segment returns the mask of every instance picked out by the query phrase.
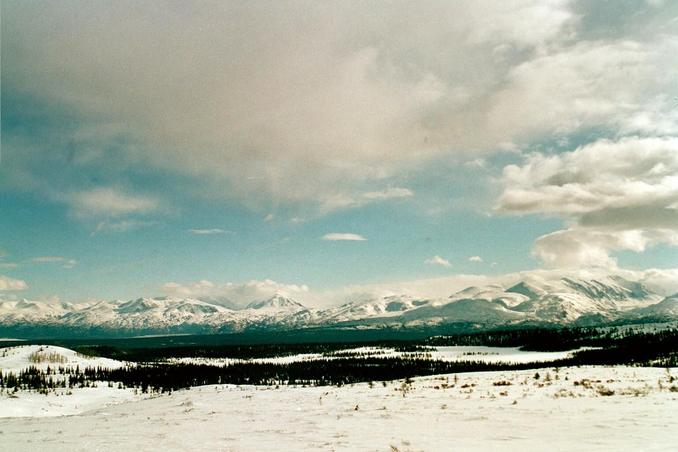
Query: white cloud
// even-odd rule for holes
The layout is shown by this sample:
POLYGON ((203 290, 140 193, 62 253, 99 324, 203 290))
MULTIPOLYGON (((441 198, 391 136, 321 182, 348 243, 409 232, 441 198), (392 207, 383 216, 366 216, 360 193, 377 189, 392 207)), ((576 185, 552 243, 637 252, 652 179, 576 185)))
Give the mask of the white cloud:
POLYGON ((67 200, 71 205, 77 215, 85 217, 98 216, 114 217, 132 214, 146 214, 155 211, 159 208, 159 201, 152 197, 130 194, 114 188, 106 187, 101 187, 75 193, 67 197, 67 200))
POLYGON ((205 235, 226 234, 231 232, 223 229, 217 228, 211 228, 209 229, 189 229, 188 232, 195 235, 205 235))
POLYGON ((507 288, 523 280, 533 280, 545 282, 554 281, 564 277, 570 277, 586 279, 600 279, 612 275, 616 275, 645 284, 652 290, 664 295, 669 295, 678 292, 678 269, 661 269, 631 270, 620 268, 609 269, 601 268, 579 268, 570 270, 554 269, 540 269, 493 276, 474 274, 456 274, 439 278, 432 278, 406 281, 345 286, 337 289, 322 291, 314 291, 309 286, 301 284, 286 284, 269 280, 219 284, 206 280, 183 284, 171 282, 162 286, 162 291, 169 296, 200 298, 229 307, 241 307, 254 300, 261 300, 278 293, 294 299, 310 307, 326 307, 352 301, 392 295, 408 295, 427 299, 446 298, 458 291, 473 286, 497 285, 507 288))
MULTIPOLYGON (((510 213, 541 213, 561 215, 581 215, 628 208, 641 208, 649 205, 661 210, 678 200, 678 138, 650 138, 628 137, 616 141, 600 140, 567 153, 551 155, 532 154, 523 165, 509 165, 504 170, 504 191, 498 201, 497 210, 510 213)), ((639 221, 654 221, 635 214, 629 217, 640 217, 639 221)))
POLYGON ((539 55, 510 69, 505 87, 494 94, 487 119, 488 137, 495 141, 503 133, 512 141, 525 142, 549 132, 552 137, 558 137, 596 126, 623 130, 626 134, 649 129, 641 124, 640 115, 651 112, 656 117, 665 116, 663 128, 671 127, 666 123, 673 109, 664 101, 666 93, 672 91, 667 78, 662 75, 665 70, 678 70, 678 60, 673 56, 678 48, 678 41, 668 38, 650 44, 626 39, 615 41, 584 41, 539 55), (634 128, 634 120, 641 129, 634 128))
POLYGON ((353 194, 346 192, 328 194, 323 200, 320 209, 321 213, 329 212, 340 209, 360 207, 371 203, 412 197, 414 194, 410 189, 399 187, 392 187, 386 189, 353 194))
POLYGON ((53 263, 62 264, 63 268, 73 268, 78 263, 77 260, 63 257, 61 256, 40 256, 32 259, 31 258, 31 262, 39 264, 44 264, 53 263))
POLYGON ((169 282, 163 285, 161 289, 166 294, 172 296, 205 299, 229 307, 242 307, 251 302, 265 299, 277 294, 287 296, 301 302, 306 301, 309 297, 310 288, 305 285, 285 284, 270 280, 254 280, 244 283, 234 283, 216 284, 208 280, 201 280, 196 282, 184 284, 169 282))
POLYGON ((678 269, 659 269, 631 270, 619 268, 610 269, 600 268, 578 268, 576 269, 541 269, 510 273, 494 276, 475 274, 456 274, 439 278, 432 278, 406 281, 348 286, 339 290, 319 294, 316 299, 323 300, 323 304, 336 304, 345 302, 349 300, 403 294, 429 299, 446 298, 456 292, 472 286, 498 285, 507 288, 523 280, 554 281, 564 277, 581 278, 586 280, 606 277, 612 275, 617 275, 633 281, 637 281, 647 285, 650 289, 666 296, 678 292, 678 269))
POLYGON ((91 235, 95 235, 99 233, 111 232, 115 233, 124 232, 141 228, 151 226, 157 224, 155 221, 147 221, 131 219, 124 219, 122 220, 106 220, 98 223, 91 235))
POLYGON ((18 279, 11 278, 6 276, 0 275, 0 291, 10 291, 23 290, 27 288, 28 286, 26 282, 22 280, 18 279))
POLYGON ((622 250, 642 252, 649 246, 660 243, 678 245, 678 211, 673 207, 678 201, 678 138, 650 138, 628 137, 616 141, 602 140, 580 147, 574 151, 555 155, 532 154, 522 166, 510 165, 504 169, 504 190, 497 203, 497 211, 512 214, 538 213, 562 217, 568 221, 569 228, 537 238, 534 253, 551 266, 615 266, 616 262, 610 253, 622 250))
POLYGON ((362 196, 364 199, 371 200, 384 200, 401 198, 405 198, 413 196, 413 192, 407 188, 393 187, 383 190, 364 193, 362 196))
POLYGON ((473 256, 469 257, 469 259, 470 262, 480 263, 484 262, 483 258, 480 256, 473 256))
POLYGON ((441 257, 441 256, 436 255, 426 260, 425 263, 429 265, 433 265, 445 267, 451 267, 451 263, 447 260, 441 257))
MULTIPOLYGON (((189 177, 204 196, 227 196, 267 211, 287 203, 312 204, 322 211, 409 196, 405 188, 385 189, 431 160, 450 157, 465 161, 524 143, 595 127, 645 131, 662 118, 661 130, 673 130, 670 101, 675 94, 676 41, 669 29, 656 27, 636 37, 631 31, 605 39, 588 39, 579 2, 518 0, 509 2, 470 1, 451 4, 283 3, 263 7, 253 4, 193 2, 174 9, 155 2, 40 4, 15 1, 2 10, 8 27, 2 55, 9 63, 2 80, 9 91, 26 93, 83 119, 73 134, 75 144, 100 157, 110 148, 121 149, 102 163, 123 170, 144 165, 189 177)), ((110 211, 121 213, 151 209, 154 203, 122 203, 109 199, 110 211)), ((85 200, 85 210, 102 210, 85 200)))
POLYGON ((366 241, 367 239, 361 235, 352 233, 328 233, 323 236, 321 240, 330 241, 366 241))

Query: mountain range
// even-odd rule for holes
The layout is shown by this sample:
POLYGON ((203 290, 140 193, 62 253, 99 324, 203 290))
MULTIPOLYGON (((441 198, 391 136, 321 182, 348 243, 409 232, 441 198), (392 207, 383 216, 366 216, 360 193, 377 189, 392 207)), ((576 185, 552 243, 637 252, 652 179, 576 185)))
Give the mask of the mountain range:
POLYGON ((227 333, 249 331, 269 331, 314 328, 371 329, 388 328, 433 328, 446 325, 465 324, 479 328, 541 324, 580 325, 602 324, 614 321, 678 320, 678 294, 666 298, 653 292, 642 284, 614 276, 604 278, 587 280, 572 278, 564 278, 546 281, 530 277, 507 288, 496 285, 466 288, 445 298, 429 299, 403 295, 382 296, 323 309, 308 308, 295 300, 278 293, 269 298, 253 301, 241 308, 226 307, 223 302, 207 299, 166 297, 142 298, 126 301, 101 301, 79 304, 39 301, 0 301, 0 335, 30 336, 36 334, 47 334, 52 331, 126 336, 144 334, 203 333, 227 333))

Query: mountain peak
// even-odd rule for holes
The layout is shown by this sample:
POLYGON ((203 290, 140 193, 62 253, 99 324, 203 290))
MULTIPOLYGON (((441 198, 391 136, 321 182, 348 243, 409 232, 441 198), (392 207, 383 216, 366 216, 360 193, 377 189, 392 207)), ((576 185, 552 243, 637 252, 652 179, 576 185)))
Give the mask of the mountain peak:
POLYGON ((506 292, 516 293, 524 295, 530 299, 537 298, 545 293, 544 290, 530 283, 525 281, 521 281, 507 289, 506 292))
POLYGON ((276 292, 273 296, 267 299, 258 301, 253 301, 247 305, 246 309, 257 309, 255 310, 264 309, 291 310, 301 310, 306 309, 304 306, 294 300, 276 292))

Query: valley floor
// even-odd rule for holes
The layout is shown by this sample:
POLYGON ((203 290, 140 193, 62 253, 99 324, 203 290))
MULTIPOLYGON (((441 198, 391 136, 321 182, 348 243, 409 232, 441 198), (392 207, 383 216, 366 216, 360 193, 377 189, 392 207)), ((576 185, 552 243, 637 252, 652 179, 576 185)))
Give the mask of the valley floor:
MULTIPOLYGON (((274 450, 447 451, 521 450, 652 451, 677 450, 678 443, 678 369, 619 367, 584 367, 522 371, 472 373, 418 378, 409 383, 398 381, 338 387, 307 387, 205 386, 142 400, 131 400, 70 416, 15 418, 0 419, 0 451, 42 450, 59 451, 128 450, 149 451, 158 450, 251 451, 274 450)), ((7 400, 0 398, 0 411, 7 400)))

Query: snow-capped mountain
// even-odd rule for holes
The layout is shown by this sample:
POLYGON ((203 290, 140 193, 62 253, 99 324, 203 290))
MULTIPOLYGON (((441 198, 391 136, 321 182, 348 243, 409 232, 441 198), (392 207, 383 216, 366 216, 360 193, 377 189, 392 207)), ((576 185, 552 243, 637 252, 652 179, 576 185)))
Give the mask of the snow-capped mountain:
POLYGON ((66 303, 38 302, 40 301, 19 300, 21 301, 0 301, 0 320, 2 323, 21 322, 29 323, 42 321, 46 319, 58 319, 65 313, 72 309, 72 305, 66 303))
POLYGON ((275 294, 272 298, 250 302, 246 308, 257 310, 261 312, 265 311, 276 311, 295 312, 306 309, 303 305, 290 298, 284 296, 280 294, 275 294))
POLYGON ((423 299, 406 295, 396 295, 371 298, 325 309, 311 309, 280 293, 264 300, 253 300, 243 308, 234 309, 209 299, 160 297, 129 300, 101 301, 79 304, 57 303, 22 300, 0 302, 0 331, 37 331, 51 328, 125 335, 159 333, 215 333, 270 329, 295 329, 311 327, 373 328, 388 327, 419 328, 464 323, 482 326, 519 325, 526 322, 556 324, 588 323, 615 320, 636 320, 644 318, 678 318, 678 294, 664 299, 639 283, 612 276, 593 280, 566 278, 545 281, 532 276, 507 288, 496 285, 467 288, 442 299, 423 299))
POLYGON ((649 306, 630 310, 625 316, 628 318, 647 318, 670 319, 674 319, 678 318, 678 293, 674 294, 674 295, 667 297, 660 302, 649 306))
POLYGON ((348 322, 372 318, 392 318, 400 316, 406 312, 429 304, 431 300, 424 300, 405 295, 394 295, 360 301, 355 301, 321 311, 316 312, 316 322, 322 324, 329 324, 343 322, 348 322))

